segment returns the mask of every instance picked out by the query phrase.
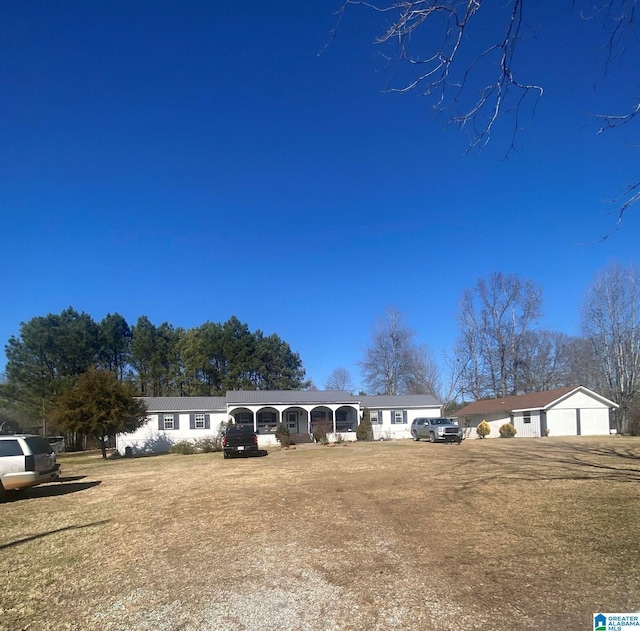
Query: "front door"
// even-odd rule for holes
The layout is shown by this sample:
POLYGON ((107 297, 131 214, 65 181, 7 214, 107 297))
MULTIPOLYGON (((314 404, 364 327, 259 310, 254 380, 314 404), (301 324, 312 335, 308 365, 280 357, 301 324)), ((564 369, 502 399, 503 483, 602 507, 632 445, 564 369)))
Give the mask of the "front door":
POLYGON ((297 412, 287 412, 287 427, 290 433, 293 434, 299 433, 298 420, 298 416, 297 412))

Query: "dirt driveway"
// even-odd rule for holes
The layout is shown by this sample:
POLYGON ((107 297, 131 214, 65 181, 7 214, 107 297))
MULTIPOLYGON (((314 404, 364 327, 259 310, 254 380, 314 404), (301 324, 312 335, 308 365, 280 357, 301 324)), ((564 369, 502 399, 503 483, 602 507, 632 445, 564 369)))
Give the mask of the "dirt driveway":
POLYGON ((272 450, 267 456, 225 460, 220 453, 102 461, 98 456, 63 456, 64 483, 38 487, 0 507, 0 570, 4 578, 0 606, 1 631, 112 630, 298 630, 448 630, 591 629, 593 612, 640 609, 640 439, 606 436, 600 439, 529 439, 466 441, 459 447, 399 441, 326 447, 311 445, 288 451, 272 450))

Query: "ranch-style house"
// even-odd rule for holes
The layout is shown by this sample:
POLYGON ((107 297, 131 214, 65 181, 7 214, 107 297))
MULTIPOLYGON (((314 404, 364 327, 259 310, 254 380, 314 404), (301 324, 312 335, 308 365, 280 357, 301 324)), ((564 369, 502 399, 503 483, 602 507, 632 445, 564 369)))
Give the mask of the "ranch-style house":
POLYGON ((410 427, 413 419, 419 417, 438 417, 441 413, 441 405, 432 395, 357 396, 341 391, 244 391, 228 391, 224 397, 155 397, 143 398, 148 410, 148 421, 134 433, 120 434, 116 437, 116 447, 122 454, 128 446, 135 452, 147 452, 166 451, 175 442, 215 436, 229 422, 252 426, 257 433, 259 447, 277 444, 274 432, 279 423, 284 423, 295 441, 310 440, 317 425, 323 425, 331 442, 339 436, 344 440, 355 440, 355 432, 365 408, 369 409, 374 439, 410 438, 410 427))

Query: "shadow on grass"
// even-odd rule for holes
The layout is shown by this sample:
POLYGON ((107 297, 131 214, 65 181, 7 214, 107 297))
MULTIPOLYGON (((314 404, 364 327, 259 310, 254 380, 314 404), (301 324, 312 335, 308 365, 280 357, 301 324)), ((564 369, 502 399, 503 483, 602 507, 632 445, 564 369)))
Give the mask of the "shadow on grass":
POLYGON ((535 447, 531 442, 523 443, 523 439, 509 439, 510 449, 498 452, 474 453, 466 463, 471 466, 472 474, 468 476, 461 472, 460 479, 462 488, 473 488, 484 482, 497 479, 542 481, 565 480, 603 480, 617 482, 640 482, 640 441, 637 447, 626 445, 616 445, 614 441, 609 445, 574 442, 555 442, 545 439, 535 439, 535 447), (482 468, 494 468, 501 473, 482 475, 482 468), (478 474, 473 474, 474 468, 478 474))
POLYGON ((248 458, 263 457, 268 455, 268 451, 263 449, 258 450, 253 452, 239 452, 229 456, 231 459, 240 458, 248 458))
POLYGON ((0 550, 10 548, 25 543, 46 537, 50 535, 68 531, 104 525, 112 520, 110 519, 106 519, 86 524, 70 526, 56 529, 27 537, 5 544, 0 545, 0 550))
POLYGON ((76 476, 67 478, 61 478, 59 482, 49 483, 23 490, 18 492, 12 491, 7 492, 6 497, 6 503, 12 502, 29 500, 39 498, 60 496, 78 492, 92 488, 101 484, 101 481, 78 482, 74 480, 83 479, 86 476, 76 476))

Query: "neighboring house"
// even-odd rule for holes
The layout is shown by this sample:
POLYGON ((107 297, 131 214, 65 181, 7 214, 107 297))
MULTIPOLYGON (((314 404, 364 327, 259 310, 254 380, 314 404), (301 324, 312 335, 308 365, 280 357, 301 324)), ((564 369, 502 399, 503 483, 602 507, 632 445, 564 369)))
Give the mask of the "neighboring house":
POLYGON ((355 433, 365 407, 369 409, 375 439, 410 438, 410 422, 417 416, 438 417, 442 407, 432 395, 379 396, 356 396, 340 391, 230 391, 223 397, 159 397, 143 398, 148 410, 148 422, 135 432, 117 435, 116 447, 122 454, 127 446, 136 451, 158 452, 167 450, 176 442, 214 436, 230 421, 239 424, 252 426, 257 433, 260 447, 276 443, 275 430, 279 423, 285 423, 294 440, 309 439, 317 426, 323 426, 331 441, 339 434, 345 440, 355 440, 355 433))
POLYGON ((516 437, 599 435, 607 435, 610 431, 610 411, 619 407, 616 403, 582 386, 569 386, 548 391, 488 400, 477 401, 462 408, 452 415, 465 430, 465 436, 469 438, 478 438, 475 428, 484 420, 491 426, 491 432, 488 437, 499 437, 499 428, 505 423, 512 423, 517 431, 516 437))

